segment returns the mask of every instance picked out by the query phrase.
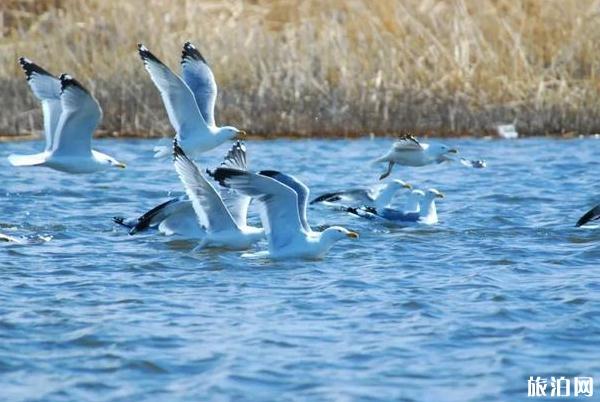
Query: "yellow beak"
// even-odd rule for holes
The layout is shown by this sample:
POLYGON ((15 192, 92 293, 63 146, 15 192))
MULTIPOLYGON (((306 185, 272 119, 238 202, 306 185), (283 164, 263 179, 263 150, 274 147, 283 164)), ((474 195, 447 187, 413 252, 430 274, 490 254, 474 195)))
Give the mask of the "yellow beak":
POLYGON ((441 193, 439 193, 435 196, 438 198, 444 198, 444 194, 440 192, 441 193))
POLYGON ((347 233, 347 237, 354 239, 358 239, 359 238, 359 234, 356 232, 350 231, 347 233))
POLYGON ((403 187, 408 189, 412 189, 414 187, 409 183, 405 183, 403 187))
POLYGON ((239 135, 243 137, 247 135, 246 131, 242 130, 239 130, 238 132, 238 136, 239 135))
POLYGON ((126 168, 126 164, 118 162, 119 163, 114 164, 114 166, 122 169, 126 168))

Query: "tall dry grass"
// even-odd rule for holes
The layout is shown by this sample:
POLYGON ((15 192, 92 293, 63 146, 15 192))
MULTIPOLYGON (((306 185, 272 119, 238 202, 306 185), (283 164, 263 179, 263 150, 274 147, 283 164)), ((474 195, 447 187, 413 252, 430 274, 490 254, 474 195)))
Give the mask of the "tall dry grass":
POLYGON ((178 69, 180 49, 185 40, 192 40, 210 62, 219 84, 217 122, 232 124, 260 134, 345 135, 373 132, 390 134, 405 130, 440 134, 483 133, 497 122, 516 120, 519 130, 532 134, 600 131, 600 39, 599 0, 302 0, 223 0, 164 0, 3 0, 1 4, 0 73, 0 133, 18 134, 41 128, 40 107, 31 95, 16 61, 18 56, 27 56, 55 73, 68 72, 81 79, 96 94, 104 110, 102 129, 108 132, 165 135, 172 133, 159 97, 136 54, 136 43, 142 41, 171 67, 178 69))

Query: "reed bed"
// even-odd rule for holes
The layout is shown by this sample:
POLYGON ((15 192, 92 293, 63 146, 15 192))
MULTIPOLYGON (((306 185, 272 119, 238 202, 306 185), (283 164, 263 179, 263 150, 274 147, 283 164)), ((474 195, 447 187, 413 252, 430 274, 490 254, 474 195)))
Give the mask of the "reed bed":
POLYGON ((200 1, 194 0, 4 0, 0 9, 0 134, 23 135, 40 132, 42 111, 27 86, 16 60, 25 55, 55 73, 68 72, 84 82, 98 98, 105 112, 100 131, 113 135, 163 136, 173 134, 160 99, 136 54, 136 43, 142 42, 178 72, 181 46, 187 39, 195 43, 213 67, 219 86, 217 121, 241 127, 256 135, 349 136, 372 133, 392 135, 406 130, 428 135, 485 135, 496 123, 516 121, 518 129, 525 134, 585 133, 600 132, 600 56, 600 3, 596 0, 309 0, 200 1))

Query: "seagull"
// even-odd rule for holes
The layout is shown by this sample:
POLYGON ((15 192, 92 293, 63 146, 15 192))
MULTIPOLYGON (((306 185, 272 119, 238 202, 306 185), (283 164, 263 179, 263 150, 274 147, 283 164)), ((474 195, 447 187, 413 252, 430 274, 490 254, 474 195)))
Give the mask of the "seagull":
POLYGON ((237 190, 243 194, 256 198, 261 206, 261 220, 264 227, 269 245, 267 255, 273 259, 289 259, 296 258, 311 259, 322 258, 337 241, 346 238, 358 239, 358 234, 339 226, 332 226, 321 232, 316 232, 311 229, 307 221, 306 211, 309 189, 300 181, 294 177, 277 171, 267 170, 256 173, 236 169, 221 167, 212 172, 213 177, 222 185, 237 190))
POLYGON ((236 250, 245 250, 264 237, 264 230, 239 223, 230 212, 217 191, 199 170, 197 165, 185 155, 175 138, 173 147, 174 167, 183 185, 195 211, 198 221, 207 233, 195 249, 196 250, 207 247, 215 247, 236 250))
POLYGON ((102 116, 101 108, 95 98, 76 80, 64 73, 58 79, 23 56, 19 61, 25 73, 29 84, 34 94, 41 101, 44 116, 45 150, 41 153, 30 155, 19 155, 13 154, 8 157, 9 162, 14 166, 44 166, 57 170, 69 173, 89 173, 104 170, 112 167, 125 168, 124 164, 105 154, 91 149, 92 136, 102 116))
POLYGON ((437 213, 435 203, 435 198, 444 198, 444 195, 436 189, 428 189, 427 191, 417 190, 413 190, 406 205, 405 210, 398 210, 390 208, 379 209, 368 207, 352 208, 354 207, 346 208, 346 211, 358 216, 370 219, 378 220, 383 222, 404 225, 418 224, 431 225, 438 223, 437 213))
POLYGON ((600 218, 600 204, 597 205, 587 212, 577 221, 576 226, 577 227, 583 226, 589 222, 599 220, 600 218))
POLYGON ((418 167, 436 163, 440 163, 449 160, 448 154, 457 154, 458 150, 442 144, 429 144, 419 142, 416 138, 411 135, 405 135, 393 144, 390 150, 384 155, 372 162, 376 164, 383 162, 388 162, 387 170, 378 178, 381 180, 389 176, 395 164, 418 167))
MULTIPOLYGON (((112 221, 130 229, 128 234, 133 235, 151 228, 157 227, 160 232, 168 236, 177 235, 187 238, 200 239, 206 237, 206 232, 199 222, 190 199, 187 195, 173 198, 151 209, 139 217, 132 219, 127 219, 123 217, 114 217, 112 221)), ((221 188, 220 195, 231 215, 240 226, 245 226, 250 198, 232 190, 221 188)), ((246 147, 242 142, 236 141, 226 155, 221 165, 244 170, 247 169, 246 147)))
MULTIPOLYGON (((168 115, 169 120, 176 133, 176 138, 181 148, 190 156, 195 156, 212 149, 234 138, 239 134, 244 136, 245 132, 230 126, 216 127, 214 116, 214 109, 217 92, 217 86, 212 71, 199 51, 190 42, 186 42, 183 47, 181 62, 182 68, 182 78, 177 75, 155 56, 142 44, 138 44, 138 52, 151 79, 159 91, 168 115)), ((163 157, 169 155, 169 147, 155 147, 155 157, 163 157)))
POLYGON ((393 180, 385 184, 366 189, 353 189, 336 192, 326 193, 312 200, 310 204, 325 202, 328 203, 336 203, 340 202, 348 204, 354 204, 357 206, 364 206, 376 208, 384 208, 390 205, 393 197, 400 189, 412 189, 412 185, 401 180, 393 180))

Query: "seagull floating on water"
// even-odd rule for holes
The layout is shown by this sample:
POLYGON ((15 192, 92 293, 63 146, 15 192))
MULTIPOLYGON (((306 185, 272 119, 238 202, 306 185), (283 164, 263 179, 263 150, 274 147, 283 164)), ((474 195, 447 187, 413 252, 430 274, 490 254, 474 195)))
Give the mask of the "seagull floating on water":
POLYGON ((92 149, 91 145, 93 133, 100 121, 102 114, 101 108, 95 98, 76 80, 66 74, 62 74, 58 79, 42 68, 25 58, 19 58, 20 63, 25 73, 29 84, 34 94, 42 103, 44 119, 44 130, 46 143, 44 152, 31 155, 19 155, 13 154, 8 157, 9 162, 14 166, 44 166, 57 170, 69 173, 89 173, 107 169, 111 167, 125 168, 124 164, 105 154, 92 149))
POLYGON ((313 232, 307 221, 306 212, 309 190, 303 183, 294 177, 275 171, 262 171, 257 174, 241 170, 221 167, 216 169, 211 175, 222 185, 229 187, 249 196, 256 198, 261 203, 261 219, 269 244, 267 255, 273 259, 303 258, 310 259, 323 257, 336 242, 345 238, 359 238, 357 233, 338 226, 332 226, 321 232, 313 232))
POLYGON ((361 217, 382 221, 386 223, 391 223, 403 225, 419 224, 430 225, 438 223, 438 219, 435 201, 436 198, 444 198, 444 195, 436 189, 429 189, 425 192, 421 190, 413 190, 407 202, 406 210, 400 210, 389 208, 378 209, 367 207, 355 208, 349 207, 346 211, 361 217))
POLYGON ((450 160, 449 154, 457 154, 458 150, 442 144, 429 144, 419 142, 416 138, 411 135, 405 135, 393 144, 389 151, 384 155, 372 162, 375 164, 383 162, 388 162, 387 170, 378 178, 381 180, 389 176, 395 164, 418 167, 450 160))
POLYGON ((341 203, 347 206, 363 206, 377 208, 383 208, 390 205, 395 194, 402 189, 412 189, 411 185, 401 180, 393 180, 387 183, 378 185, 368 189, 352 189, 343 191, 326 193, 319 196, 312 200, 310 204, 325 202, 326 203, 341 203))
POLYGON ((576 226, 577 227, 583 226, 589 222, 593 221, 600 220, 600 204, 598 204, 587 212, 577 221, 576 226))
MULTIPOLYGON (((203 239, 206 235, 206 231, 200 224, 193 207, 192 202, 188 196, 183 196, 173 198, 151 209, 136 219, 128 219, 121 217, 113 218, 114 222, 129 228, 129 234, 133 235, 151 228, 157 227, 160 232, 166 235, 177 235, 187 238, 203 239)), ((247 213, 251 198, 230 189, 221 188, 220 195, 229 212, 240 227, 246 226, 247 213)), ((245 145, 238 140, 228 152, 221 165, 247 171, 247 158, 245 145)))
MULTIPOLYGON (((219 127, 215 126, 214 109, 217 92, 217 86, 212 72, 205 59, 191 42, 186 42, 183 48, 181 62, 183 79, 177 75, 155 56, 142 44, 138 44, 138 52, 153 82, 159 91, 168 115, 169 120, 176 133, 176 139, 188 156, 195 156, 214 148, 244 132, 234 127, 229 126, 219 127)), ((155 157, 167 156, 170 151, 170 147, 155 147, 155 157)))

